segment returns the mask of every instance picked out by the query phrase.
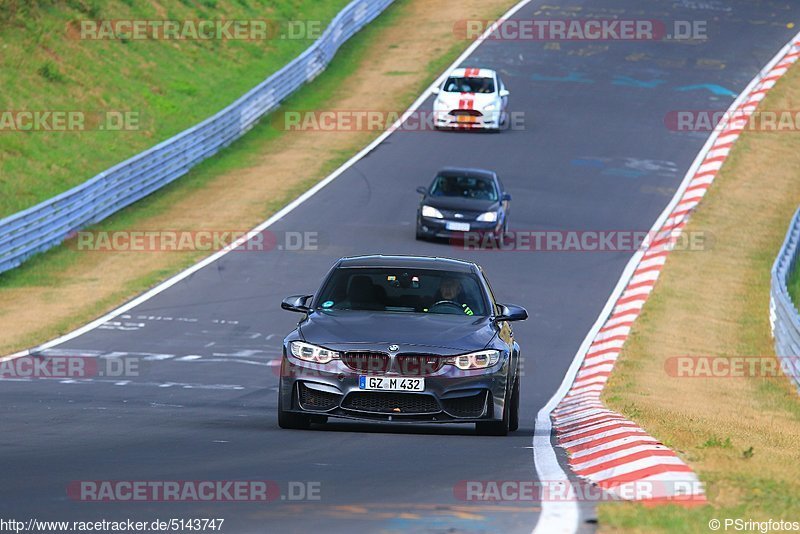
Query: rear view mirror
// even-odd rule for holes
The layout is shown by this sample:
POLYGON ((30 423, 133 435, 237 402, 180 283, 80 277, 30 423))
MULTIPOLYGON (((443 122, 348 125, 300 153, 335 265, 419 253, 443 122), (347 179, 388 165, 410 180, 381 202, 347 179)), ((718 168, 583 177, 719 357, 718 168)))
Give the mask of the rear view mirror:
POLYGON ((281 308, 285 310, 303 313, 308 313, 312 310, 308 307, 308 303, 312 296, 313 295, 294 295, 296 296, 291 296, 284 299, 281 304, 281 308))
POLYGON ((496 322, 507 321, 520 321, 528 319, 528 314, 525 308, 511 304, 505 305, 499 304, 500 314, 494 318, 496 322))
POLYGON ((431 93, 437 95, 440 93, 440 89, 438 87, 431 89, 431 93))
POLYGON ((418 194, 426 195, 427 193, 427 188, 423 186, 421 186, 416 188, 416 192, 420 193, 418 194))
POLYGON ((511 195, 508 193, 503 193, 502 198, 503 201, 511 201, 512 199, 511 195))
POLYGON ((502 97, 508 97, 510 94, 509 90, 503 89, 499 91, 499 96, 502 97))

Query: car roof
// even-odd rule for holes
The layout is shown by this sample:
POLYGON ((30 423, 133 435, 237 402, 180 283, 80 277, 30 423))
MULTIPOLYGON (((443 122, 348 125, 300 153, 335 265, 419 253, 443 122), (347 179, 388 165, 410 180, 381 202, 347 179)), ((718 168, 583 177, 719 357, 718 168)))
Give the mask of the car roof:
POLYGON ((462 260, 448 258, 405 255, 364 255, 342 258, 339 262, 339 267, 352 268, 384 267, 438 270, 456 272, 471 273, 479 270, 478 266, 474 263, 462 260))
POLYGON ((449 74, 449 76, 462 77, 480 77, 491 78, 495 77, 495 71, 491 69, 466 67, 464 68, 457 68, 452 70, 449 74))
POLYGON ((496 179, 496 173, 492 171, 484 169, 476 168, 450 167, 445 167, 439 170, 437 175, 442 176, 458 176, 477 177, 491 179, 496 179))

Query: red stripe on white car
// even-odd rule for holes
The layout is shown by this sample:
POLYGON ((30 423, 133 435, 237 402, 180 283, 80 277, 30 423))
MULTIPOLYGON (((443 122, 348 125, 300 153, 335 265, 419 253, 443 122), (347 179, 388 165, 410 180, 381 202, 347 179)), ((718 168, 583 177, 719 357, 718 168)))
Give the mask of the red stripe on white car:
POLYGON ((469 110, 474 109, 474 93, 461 93, 459 103, 458 109, 469 110))
POLYGON ((707 152, 675 207, 659 229, 648 250, 643 255, 610 314, 592 342, 568 392, 551 414, 554 429, 559 443, 569 454, 568 462, 575 474, 623 498, 637 493, 630 490, 650 481, 655 491, 653 495, 637 499, 655 503, 665 501, 697 505, 706 501, 703 489, 696 474, 675 453, 619 414, 605 408, 600 400, 601 394, 633 325, 661 273, 668 251, 663 248, 683 230, 691 214, 708 190, 750 117, 766 94, 800 57, 800 39, 796 39, 765 77, 757 83, 730 116, 738 117, 719 127, 721 131, 707 152))
POLYGON ((482 69, 476 68, 466 68, 465 71, 465 77, 478 77, 480 74, 480 70, 482 69))

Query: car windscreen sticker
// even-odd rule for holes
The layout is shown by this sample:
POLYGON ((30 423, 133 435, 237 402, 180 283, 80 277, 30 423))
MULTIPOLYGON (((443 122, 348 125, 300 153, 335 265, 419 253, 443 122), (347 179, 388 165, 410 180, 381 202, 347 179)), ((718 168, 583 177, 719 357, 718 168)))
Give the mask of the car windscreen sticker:
POLYGON ((334 302, 329 300, 327 301, 325 301, 322 305, 323 308, 329 308, 333 306, 334 304, 334 302))

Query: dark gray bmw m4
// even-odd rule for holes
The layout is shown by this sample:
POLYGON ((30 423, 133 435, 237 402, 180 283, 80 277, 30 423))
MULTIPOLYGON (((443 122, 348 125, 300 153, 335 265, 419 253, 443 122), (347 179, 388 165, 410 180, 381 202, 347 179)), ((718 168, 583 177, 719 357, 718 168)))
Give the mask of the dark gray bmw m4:
POLYGON ((452 259, 406 256, 373 256, 341 258, 331 269, 316 294, 286 297, 281 308, 304 314, 296 329, 284 339, 279 390, 279 425, 283 428, 308 428, 311 423, 325 423, 329 417, 398 422, 457 423, 474 422, 478 434, 503 435, 518 428, 520 350, 509 323, 528 318, 524 307, 497 303, 482 269, 474 263, 452 259))

